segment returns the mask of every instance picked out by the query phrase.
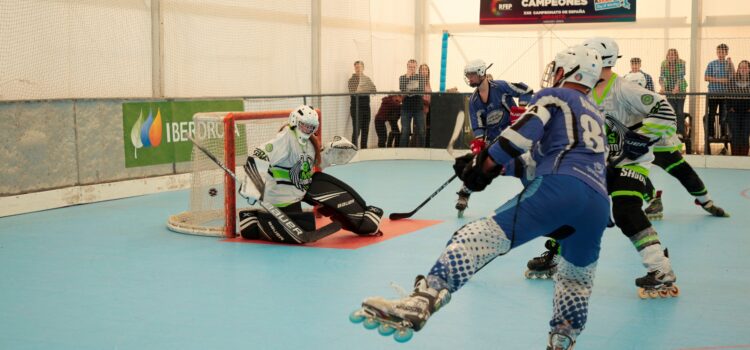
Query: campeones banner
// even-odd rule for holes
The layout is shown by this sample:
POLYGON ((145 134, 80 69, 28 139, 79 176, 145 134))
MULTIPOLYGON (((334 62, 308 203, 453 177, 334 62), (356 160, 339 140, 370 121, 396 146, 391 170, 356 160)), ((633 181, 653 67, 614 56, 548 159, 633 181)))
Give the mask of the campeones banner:
POLYGON ((636 0, 481 0, 480 11, 480 25, 503 24, 527 24, 550 23, 576 23, 599 22, 634 22, 636 18, 636 0))

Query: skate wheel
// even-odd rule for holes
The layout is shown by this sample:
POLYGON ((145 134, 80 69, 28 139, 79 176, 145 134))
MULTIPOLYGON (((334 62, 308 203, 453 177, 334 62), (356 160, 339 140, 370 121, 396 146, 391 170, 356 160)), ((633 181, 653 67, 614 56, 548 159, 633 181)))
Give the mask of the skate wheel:
POLYGON ((648 297, 646 290, 643 288, 638 288, 638 296, 642 299, 647 299, 648 297))
POLYGON ((659 291, 653 290, 648 290, 647 293, 649 298, 656 298, 660 296, 659 291))
POLYGON ((351 322, 356 324, 359 323, 363 322, 365 320, 365 316, 362 315, 359 311, 360 310, 355 310, 357 311, 353 311, 349 316, 349 319, 351 322))
POLYGON ((526 270, 524 273, 524 276, 528 279, 534 279, 536 278, 533 274, 532 275, 530 270, 526 270))
POLYGON ((669 298, 670 296, 670 290, 668 289, 661 289, 657 292, 659 292, 659 296, 663 298, 669 298))
POLYGON ((680 291, 678 287, 675 285, 674 284, 670 290, 669 289, 669 293, 672 297, 676 297, 680 295, 680 291))
POLYGON ((397 342, 402 343, 404 343, 410 340, 413 336, 413 330, 409 328, 398 330, 394 333, 394 338, 397 342))
POLYGON ((396 332, 396 329, 393 327, 387 324, 382 324, 378 327, 378 331, 380 335, 385 336, 389 336, 396 332))
POLYGON ((377 328, 379 325, 380 327, 380 322, 378 320, 369 317, 365 319, 363 323, 364 328, 371 330, 377 328))

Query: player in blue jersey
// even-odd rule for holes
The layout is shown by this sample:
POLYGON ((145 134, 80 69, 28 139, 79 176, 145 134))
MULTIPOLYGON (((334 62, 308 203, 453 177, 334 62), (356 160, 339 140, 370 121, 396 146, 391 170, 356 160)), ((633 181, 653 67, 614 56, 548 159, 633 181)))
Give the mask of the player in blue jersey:
MULTIPOLYGON (((470 147, 474 154, 478 153, 497 138, 503 130, 511 124, 512 115, 518 116, 523 113, 523 108, 516 105, 514 98, 519 98, 519 104, 524 107, 532 97, 533 90, 523 83, 511 83, 501 80, 493 80, 486 73, 488 67, 482 59, 476 59, 467 63, 464 69, 465 82, 476 89, 469 100, 469 118, 474 138, 470 147)), ((459 191, 456 206, 460 218, 468 205, 468 201, 471 191, 464 186, 459 191)))
POLYGON ((381 297, 368 298, 362 304, 362 308, 352 313, 349 318, 354 322, 364 321, 367 328, 380 327, 381 335, 396 332, 396 340, 404 341, 424 326, 429 317, 449 301, 452 294, 458 291, 473 276, 493 259, 539 236, 552 236, 564 243, 555 284, 548 349, 571 349, 587 320, 588 304, 599 254, 601 237, 609 219, 610 205, 607 197, 605 155, 606 149, 604 118, 587 95, 598 81, 602 63, 597 51, 577 45, 558 53, 551 65, 547 80, 555 87, 543 89, 533 97, 527 110, 516 123, 501 133, 498 142, 476 155, 470 154, 457 158, 454 168, 467 187, 474 191, 482 191, 500 172, 514 173, 511 165, 507 169, 501 164, 514 164, 513 160, 530 150, 536 164, 535 177, 518 195, 501 206, 490 216, 471 222, 457 230, 427 275, 416 277, 414 292, 409 296, 396 300, 387 300, 381 297))

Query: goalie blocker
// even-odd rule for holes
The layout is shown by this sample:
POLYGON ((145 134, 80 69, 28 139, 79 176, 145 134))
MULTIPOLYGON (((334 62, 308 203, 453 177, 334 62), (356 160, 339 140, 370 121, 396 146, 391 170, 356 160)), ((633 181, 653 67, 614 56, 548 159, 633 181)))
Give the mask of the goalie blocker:
MULTIPOLYGON (((318 212, 325 216, 331 217, 332 221, 340 223, 343 229, 350 231, 358 235, 367 236, 381 235, 379 228, 380 221, 383 214, 382 209, 374 206, 368 206, 355 190, 340 180, 330 175, 318 171, 313 175, 311 184, 303 200, 309 204, 318 206, 318 212)), ((336 232, 332 232, 320 237, 301 237, 303 242, 299 242, 289 235, 280 225, 282 225, 273 215, 256 208, 240 210, 239 216, 240 222, 239 226, 242 237, 246 239, 254 239, 293 244, 300 243, 313 242, 336 232)), ((282 209, 299 227, 306 231, 315 231, 315 218, 312 212, 301 211, 301 205, 298 203, 282 209)))

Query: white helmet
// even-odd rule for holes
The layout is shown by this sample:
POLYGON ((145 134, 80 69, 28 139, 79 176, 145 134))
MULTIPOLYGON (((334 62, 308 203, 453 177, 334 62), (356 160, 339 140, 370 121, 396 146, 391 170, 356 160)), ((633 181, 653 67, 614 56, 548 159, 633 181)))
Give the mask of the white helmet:
POLYGON ((474 87, 478 86, 478 84, 474 85, 471 84, 467 76, 467 75, 472 74, 476 74, 480 77, 485 77, 487 68, 489 68, 483 60, 479 59, 475 59, 470 61, 465 65, 464 70, 464 79, 467 85, 474 87))
POLYGON ((646 86, 647 81, 645 75, 641 72, 636 72, 634 73, 629 73, 624 76, 625 79, 629 81, 633 82, 645 88, 646 86))
POLYGON ((601 56, 603 64, 603 67, 614 67, 618 58, 622 57, 619 53, 619 46, 613 39, 605 37, 596 37, 584 41, 583 45, 594 49, 598 51, 601 56))
POLYGON ((588 88, 593 88, 599 80, 602 67, 602 61, 598 52, 582 45, 576 45, 559 52, 553 61, 549 63, 545 71, 541 84, 542 87, 557 87, 566 82, 578 84, 585 86, 588 88), (558 68, 563 68, 563 76, 558 82, 554 81, 558 68))
POLYGON ((319 124, 319 119, 318 114, 312 107, 305 105, 301 105, 295 109, 290 113, 288 123, 293 131, 294 130, 298 138, 299 144, 304 144, 309 138, 313 134, 318 130, 319 124))

